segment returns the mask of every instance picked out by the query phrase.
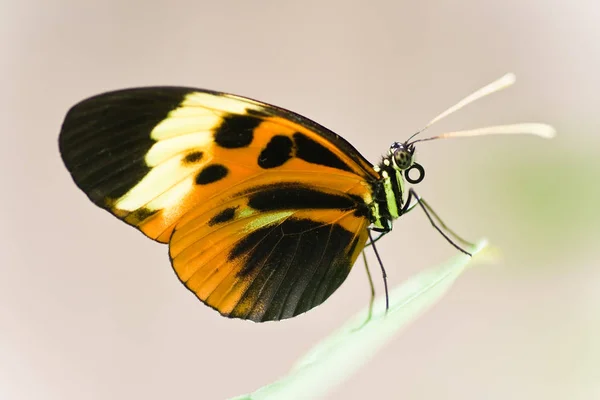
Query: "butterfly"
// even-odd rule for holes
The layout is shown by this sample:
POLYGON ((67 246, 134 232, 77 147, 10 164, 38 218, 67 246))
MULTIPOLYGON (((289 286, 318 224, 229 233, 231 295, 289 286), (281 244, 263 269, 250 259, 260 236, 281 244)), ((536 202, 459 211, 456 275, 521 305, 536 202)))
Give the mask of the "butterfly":
MULTIPOLYGON (((364 247, 374 242, 371 230, 385 234, 391 230, 393 221, 420 204, 436 228, 450 240, 435 223, 426 205, 406 183, 415 184, 424 179, 424 168, 415 161, 415 143, 436 138, 523 131, 524 125, 493 127, 452 133, 431 138, 394 142, 378 164, 371 164, 345 139, 312 120, 280 107, 232 94, 185 87, 143 87, 106 92, 76 103, 66 114, 59 136, 60 154, 75 183, 94 203, 157 242, 168 243, 171 264, 179 280, 203 302, 226 317, 246 319, 258 322, 291 318, 320 305, 341 286, 364 247)), ((515 77, 509 74, 475 93, 433 120, 429 125, 477 98, 511 84, 515 77)), ((549 127, 530 123, 526 130, 547 132, 549 127)))

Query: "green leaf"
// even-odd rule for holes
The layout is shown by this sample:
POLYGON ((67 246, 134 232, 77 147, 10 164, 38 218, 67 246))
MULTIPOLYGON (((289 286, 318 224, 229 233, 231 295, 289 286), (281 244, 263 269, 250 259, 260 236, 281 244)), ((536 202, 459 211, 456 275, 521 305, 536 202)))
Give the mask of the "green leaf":
MULTIPOLYGON (((288 375, 249 394, 235 397, 234 400, 297 399, 314 398, 323 395, 329 390, 347 379, 370 359, 398 332, 440 299, 448 290, 461 273, 465 270, 471 258, 463 254, 459 254, 448 262, 440 266, 426 270, 414 276, 394 289, 390 293, 390 310, 385 314, 385 298, 380 298, 375 303, 371 319, 365 324, 368 313, 368 307, 354 317, 337 331, 318 344, 296 363, 288 375)), ((482 250, 486 245, 486 241, 481 241, 471 250, 474 255, 482 250)))

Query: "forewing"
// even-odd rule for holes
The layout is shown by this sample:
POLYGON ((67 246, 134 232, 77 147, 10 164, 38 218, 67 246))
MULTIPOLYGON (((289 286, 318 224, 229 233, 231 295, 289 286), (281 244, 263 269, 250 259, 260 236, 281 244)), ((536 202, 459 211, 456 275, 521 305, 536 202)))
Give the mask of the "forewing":
POLYGON ((319 187, 332 187, 359 196, 364 204, 370 203, 370 184, 377 176, 372 167, 352 146, 339 136, 308 119, 286 110, 238 96, 196 89, 175 87, 150 87, 109 92, 87 99, 74 106, 65 117, 59 140, 61 155, 75 182, 93 202, 158 241, 167 242, 179 220, 200 204, 210 201, 235 186, 251 190, 251 185, 266 185, 276 183, 301 182, 319 187))

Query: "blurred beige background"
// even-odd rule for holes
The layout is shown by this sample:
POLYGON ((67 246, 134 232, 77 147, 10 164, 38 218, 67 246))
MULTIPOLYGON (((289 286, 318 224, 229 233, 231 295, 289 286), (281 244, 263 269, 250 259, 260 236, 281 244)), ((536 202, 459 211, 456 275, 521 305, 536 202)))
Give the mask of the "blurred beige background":
MULTIPOLYGON (((556 125, 560 136, 551 142, 531 137, 496 137, 435 142, 419 145, 419 160, 427 170, 427 178, 417 188, 455 230, 474 240, 484 235, 503 250, 503 262, 469 270, 444 300, 402 334, 349 381, 330 394, 331 399, 600 399, 600 305, 599 194, 600 6, 597 1, 530 0, 486 1, 149 1, 4 1, 0 2, 0 64, 2 132, 0 150, 0 244, 0 399, 220 399, 254 390, 286 373, 294 360, 368 302, 368 289, 363 267, 359 262, 343 287, 322 306, 305 315, 283 323, 257 324, 225 319, 196 300, 177 280, 169 265, 166 246, 158 245, 91 204, 72 182, 58 155, 57 137, 64 113, 74 102, 98 92, 129 86, 166 84, 202 87, 245 95, 295 110, 340 133, 375 163, 393 140, 402 140, 461 97, 509 71, 517 73, 517 86, 469 107, 435 127, 431 132, 512 122, 541 121, 556 125)), ((453 249, 429 226, 423 213, 415 212, 396 223, 394 232, 379 243, 392 285, 455 254, 453 249)))

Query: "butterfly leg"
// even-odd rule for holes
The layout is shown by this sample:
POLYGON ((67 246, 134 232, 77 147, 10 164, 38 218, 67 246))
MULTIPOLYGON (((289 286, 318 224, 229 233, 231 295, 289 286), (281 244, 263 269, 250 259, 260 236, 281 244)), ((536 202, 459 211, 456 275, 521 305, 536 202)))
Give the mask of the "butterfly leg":
POLYGON ((369 242, 365 247, 368 247, 372 245, 372 244, 377 242, 383 237, 391 231, 384 231, 380 233, 380 235, 376 238, 375 238, 373 242, 369 242))
POLYGON ((410 211, 418 204, 423 210, 432 225, 450 244, 463 253, 472 257, 472 254, 468 252, 455 243, 436 223, 435 219, 442 227, 445 230, 458 241, 472 248, 473 244, 463 239, 450 229, 447 226, 426 202, 418 196, 414 189, 410 188, 406 204, 401 211, 401 215, 410 211), (413 196, 417 203, 410 206, 413 196))
POLYGON ((375 296, 375 290, 374 285, 370 271, 365 251, 363 249, 362 254, 363 260, 365 267, 370 287, 370 291, 371 295, 370 298, 368 314, 366 320, 357 328, 354 330, 359 330, 364 326, 371 320, 375 296))
POLYGON ((369 283, 371 297, 370 295, 369 310, 367 321, 368 320, 370 319, 372 315, 372 311, 375 297, 375 290, 374 285, 368 264, 368 263, 365 252, 363 250, 362 255, 369 283))
MULTIPOLYGON (((362 255, 370 287, 371 295, 369 305, 369 309, 368 314, 366 319, 356 330, 360 329, 364 326, 371 320, 372 316, 373 308, 375 297, 375 289, 374 285, 370 271, 365 251, 363 249, 362 255)), ((374 244, 378 240, 388 232, 383 233, 375 239, 373 240, 370 229, 369 232, 369 243, 366 247, 372 244, 376 255, 381 268, 383 277, 385 290, 386 300, 386 313, 389 308, 389 298, 387 282, 387 275, 380 257, 378 252, 374 244)))
MULTIPOLYGON (((430 212, 432 217, 435 218, 439 225, 455 239, 459 242, 468 247, 473 247, 476 245, 468 241, 460 236, 446 225, 436 212, 432 208, 423 198, 420 198, 420 201, 425 208, 430 212)), ((419 205, 419 201, 409 206, 406 206, 402 213, 403 214, 407 213, 413 209, 418 205, 419 205)), ((377 242, 383 234, 374 240, 377 242)))
POLYGON ((455 232, 448 227, 438 215, 425 200, 421 198, 420 201, 437 221, 443 229, 447 232, 455 239, 464 245, 468 247, 474 247, 475 245, 460 236, 455 232))
POLYGON ((389 297, 387 279, 387 274, 378 251, 374 243, 374 241, 372 237, 371 230, 368 230, 368 234, 370 242, 372 245, 375 254, 381 269, 384 284, 386 303, 386 313, 389 308, 389 297))

